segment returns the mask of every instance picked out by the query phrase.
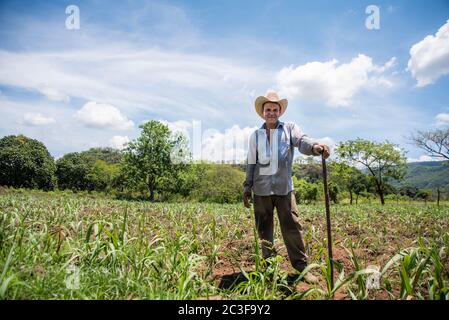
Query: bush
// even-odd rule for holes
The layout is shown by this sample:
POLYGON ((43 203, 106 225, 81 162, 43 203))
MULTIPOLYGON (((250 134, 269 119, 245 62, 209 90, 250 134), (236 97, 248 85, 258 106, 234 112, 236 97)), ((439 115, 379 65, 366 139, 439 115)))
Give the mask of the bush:
POLYGON ((317 200, 319 192, 319 183, 312 183, 308 182, 304 179, 297 179, 295 176, 292 178, 295 191, 296 201, 299 203, 310 203, 317 200))
POLYGON ((198 184, 192 191, 190 197, 191 199, 200 201, 224 203, 234 203, 242 201, 243 182, 245 178, 245 174, 237 168, 230 166, 232 165, 218 164, 197 164, 196 172, 198 184))
POLYGON ((66 154, 61 158, 56 161, 56 175, 58 179, 58 187, 62 189, 98 191, 107 191, 117 184, 117 178, 120 173, 120 164, 117 163, 119 155, 107 148, 103 149, 99 148, 94 148, 80 153, 74 152, 66 154))
POLYGON ((46 190, 51 190, 56 186, 55 167, 54 160, 43 143, 37 140, 28 138, 23 135, 16 136, 12 135, 3 137, 0 141, 0 185, 10 186, 18 188, 20 187, 29 188, 38 188, 46 190))

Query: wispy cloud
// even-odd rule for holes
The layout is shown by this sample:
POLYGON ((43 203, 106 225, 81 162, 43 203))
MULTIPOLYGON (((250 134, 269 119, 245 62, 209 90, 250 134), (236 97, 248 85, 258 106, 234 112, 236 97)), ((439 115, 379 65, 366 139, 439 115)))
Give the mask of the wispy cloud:
POLYGON ((419 162, 429 161, 433 161, 437 160, 427 155, 422 155, 417 158, 407 158, 407 162, 411 163, 414 162, 419 162))
POLYGON ((32 126, 44 126, 55 122, 55 121, 52 117, 48 117, 43 115, 40 113, 27 112, 23 117, 24 118, 18 121, 18 122, 25 125, 32 126))
POLYGON ((43 86, 37 89, 40 92, 50 100, 52 101, 56 101, 69 102, 70 100, 69 96, 58 90, 57 89, 46 86, 43 86))
POLYGON ((225 59, 194 54, 187 54, 163 51, 157 49, 114 51, 104 50, 91 50, 44 53, 19 53, 0 51, 0 84, 17 87, 44 93, 55 100, 59 100, 66 96, 107 103, 124 108, 131 112, 146 111, 156 112, 165 117, 173 117, 181 112, 199 116, 224 114, 222 110, 213 105, 227 104, 231 107, 231 103, 244 100, 251 101, 248 92, 268 82, 263 70, 247 65, 225 59), (221 98, 223 92, 230 92, 228 96, 221 98), (44 86, 53 90, 43 91, 44 86), (33 70, 32 76, 28 70, 33 70), (241 88, 247 88, 245 93, 241 88))

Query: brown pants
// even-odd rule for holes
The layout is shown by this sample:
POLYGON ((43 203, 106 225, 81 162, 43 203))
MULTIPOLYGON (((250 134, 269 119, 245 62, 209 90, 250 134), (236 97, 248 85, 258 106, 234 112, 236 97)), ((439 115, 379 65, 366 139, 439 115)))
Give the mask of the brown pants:
POLYGON ((295 193, 291 192, 284 196, 277 195, 265 196, 254 195, 254 208, 256 227, 262 243, 262 251, 264 259, 276 255, 273 245, 274 228, 273 219, 273 212, 275 207, 278 214, 282 234, 292 266, 298 271, 302 271, 305 267, 307 263, 307 257, 305 253, 305 247, 302 235, 302 226, 299 222, 298 217, 298 211, 294 194, 295 193))

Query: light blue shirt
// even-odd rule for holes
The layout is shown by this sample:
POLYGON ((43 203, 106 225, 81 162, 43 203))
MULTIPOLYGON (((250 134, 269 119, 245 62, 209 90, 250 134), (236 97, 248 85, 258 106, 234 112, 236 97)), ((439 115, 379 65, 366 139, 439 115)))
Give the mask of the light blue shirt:
POLYGON ((273 140, 270 145, 266 132, 266 123, 263 124, 260 129, 254 131, 250 136, 247 161, 246 174, 246 179, 244 183, 244 191, 247 192, 253 190, 254 194, 261 196, 278 195, 286 195, 293 190, 292 175, 292 166, 294 155, 294 147, 298 148, 300 152, 306 155, 318 155, 313 152, 313 145, 318 144, 300 130, 299 126, 292 122, 282 122, 278 120, 276 125, 276 129, 271 129, 273 140), (276 153, 271 150, 277 149, 277 159, 276 153))

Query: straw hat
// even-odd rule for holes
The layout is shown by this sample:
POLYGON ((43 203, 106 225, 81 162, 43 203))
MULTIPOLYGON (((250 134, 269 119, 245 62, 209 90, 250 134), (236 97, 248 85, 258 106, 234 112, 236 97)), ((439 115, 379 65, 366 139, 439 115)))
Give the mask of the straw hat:
POLYGON ((274 102, 279 104, 281 108, 280 109, 280 117, 286 111, 288 103, 288 99, 280 99, 278 95, 275 91, 268 91, 265 96, 259 96, 255 101, 255 109, 259 116, 263 118, 263 104, 267 102, 274 102))

